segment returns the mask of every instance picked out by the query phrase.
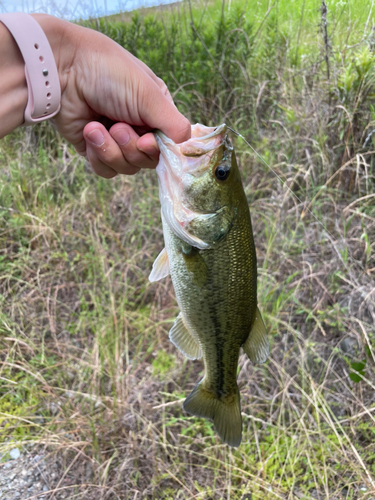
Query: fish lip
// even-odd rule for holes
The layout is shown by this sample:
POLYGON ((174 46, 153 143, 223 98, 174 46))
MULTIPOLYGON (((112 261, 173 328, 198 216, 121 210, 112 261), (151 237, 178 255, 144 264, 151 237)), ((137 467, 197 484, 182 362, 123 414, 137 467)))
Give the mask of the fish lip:
MULTIPOLYGON (((177 144, 160 130, 155 130, 154 135, 160 151, 160 156, 168 159, 169 167, 168 171, 174 171, 174 173, 180 177, 184 174, 191 175, 194 177, 202 175, 205 171, 209 163, 211 156, 224 144, 228 143, 226 131, 228 130, 228 126, 224 123, 216 127, 207 127, 200 124, 191 125, 192 137, 186 141, 177 144), (204 156, 207 156, 203 164, 200 159, 204 156)), ((160 170, 157 166, 156 171, 160 170)))
MULTIPOLYGON (((211 132, 205 135, 197 137, 193 136, 189 139, 181 143, 176 143, 171 139, 166 136, 162 131, 158 129, 154 131, 154 135, 159 145, 160 144, 180 147, 186 144, 190 141, 197 141, 202 143, 217 136, 225 133, 228 129, 227 125, 224 123, 219 126, 214 128, 211 132)), ((201 154, 205 154, 212 150, 210 149, 201 154)), ((192 125, 192 130, 196 126, 192 125)), ((217 149, 217 144, 213 149, 217 149)), ((210 128, 209 126, 205 128, 210 128)))

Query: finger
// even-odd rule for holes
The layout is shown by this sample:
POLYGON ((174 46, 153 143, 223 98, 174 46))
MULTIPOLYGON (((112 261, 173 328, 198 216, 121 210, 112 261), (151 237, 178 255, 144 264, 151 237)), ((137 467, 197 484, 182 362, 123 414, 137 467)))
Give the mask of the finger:
POLYGON ((87 148, 91 149, 90 161, 95 171, 95 166, 104 164, 116 172, 123 174, 132 175, 140 170, 138 169, 143 166, 152 168, 155 162, 136 148, 136 141, 138 137, 132 129, 125 124, 115 124, 125 126, 123 131, 128 131, 125 145, 119 145, 101 123, 97 122, 90 122, 84 129, 83 133, 86 140, 87 148), (124 156, 123 150, 127 152, 129 159, 124 156), (137 151, 133 152, 134 148, 137 151))
POLYGON ((171 100, 166 96, 164 87, 162 88, 152 80, 148 78, 144 78, 140 83, 138 91, 138 99, 140 114, 142 121, 152 128, 160 129, 167 137, 171 138, 174 142, 179 143, 186 141, 191 137, 191 126, 189 122, 177 109, 171 100))
POLYGON ((175 106, 173 99, 167 86, 163 80, 160 77, 156 76, 154 72, 145 64, 144 63, 133 56, 137 64, 148 76, 152 78, 152 79, 159 87, 162 91, 163 93, 173 104, 175 106))
MULTIPOLYGON (((170 95, 167 87, 163 80, 157 76, 155 74, 147 65, 130 53, 130 52, 126 51, 128 56, 129 57, 130 57, 135 64, 141 69, 161 88, 163 87, 163 92, 165 87, 167 93, 170 95)), ((170 96, 171 99, 173 103, 173 100, 171 96, 170 96)))
POLYGON ((91 167, 97 175, 108 179, 112 178, 117 175, 117 172, 103 163, 97 156, 95 150, 88 145, 86 151, 86 157, 91 167))
POLYGON ((156 82, 160 79, 155 74, 147 65, 137 58, 128 52, 130 55, 135 64, 141 69, 150 77, 156 82))
MULTIPOLYGON (((146 151, 141 150, 138 146, 139 136, 132 127, 124 123, 118 123, 111 128, 109 132, 112 137, 120 148, 123 156, 128 163, 129 164, 142 168, 154 168, 156 167, 159 155, 159 151, 155 140, 154 139, 155 144, 148 147, 146 151)), ((148 135, 153 138, 153 134, 146 134, 148 135)))
POLYGON ((154 72, 144 63, 131 54, 129 53, 135 63, 157 84, 167 98, 175 105, 173 99, 167 86, 163 80, 160 77, 156 76, 154 72))
POLYGON ((154 160, 156 162, 158 162, 159 158, 159 150, 155 137, 153 133, 148 133, 144 135, 143 135, 138 139, 137 144, 138 149, 154 160))
POLYGON ((164 94, 166 98, 170 100, 172 104, 176 107, 172 97, 168 88, 164 81, 161 78, 157 77, 157 83, 159 87, 164 94))

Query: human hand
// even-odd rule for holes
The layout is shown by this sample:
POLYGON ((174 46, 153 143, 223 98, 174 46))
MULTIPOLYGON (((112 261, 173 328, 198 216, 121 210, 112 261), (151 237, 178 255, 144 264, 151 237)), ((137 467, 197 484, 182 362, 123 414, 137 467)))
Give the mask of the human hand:
POLYGON ((62 95, 60 111, 53 119, 58 131, 74 146, 78 153, 86 157, 97 174, 107 178, 114 177, 117 173, 134 174, 141 168, 152 168, 156 166, 159 154, 157 144, 151 130, 159 129, 176 142, 182 142, 190 138, 190 123, 176 108, 165 84, 147 66, 109 38, 100 33, 50 16, 40 14, 33 16, 40 24, 50 42, 56 61, 60 77, 62 95))

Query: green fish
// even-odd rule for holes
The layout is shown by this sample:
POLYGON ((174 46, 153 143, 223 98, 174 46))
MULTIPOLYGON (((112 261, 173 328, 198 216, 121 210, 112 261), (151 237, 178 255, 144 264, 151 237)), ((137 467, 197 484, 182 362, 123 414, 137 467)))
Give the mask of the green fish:
POLYGON ((233 447, 240 446, 242 435, 242 424, 239 392, 236 380, 238 361, 241 346, 253 363, 261 363, 267 360, 269 348, 266 330, 257 305, 257 263, 249 209, 232 145, 227 136, 225 123, 214 129, 197 124, 192 127, 192 138, 178 145, 159 131, 155 134, 160 150, 160 158, 157 170, 165 247, 154 263, 149 279, 156 281, 170 274, 172 279, 180 312, 169 333, 170 340, 189 359, 204 359, 205 375, 184 402, 184 409, 190 414, 212 420, 216 431, 224 442, 233 447))

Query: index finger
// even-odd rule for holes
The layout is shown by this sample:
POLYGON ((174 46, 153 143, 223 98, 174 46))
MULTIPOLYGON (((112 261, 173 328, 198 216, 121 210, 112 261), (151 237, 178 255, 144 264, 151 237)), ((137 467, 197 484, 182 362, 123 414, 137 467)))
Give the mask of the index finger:
MULTIPOLYGON (((188 119, 182 115, 174 104, 170 97, 168 90, 166 86, 156 82, 149 77, 144 79, 139 90, 139 112, 143 122, 153 129, 159 129, 168 137, 176 143, 180 143, 188 140, 191 136, 191 125, 188 119)), ((146 137, 145 143, 150 143, 151 139, 146 137)), ((156 147, 156 142, 154 139, 154 144, 156 147)))

